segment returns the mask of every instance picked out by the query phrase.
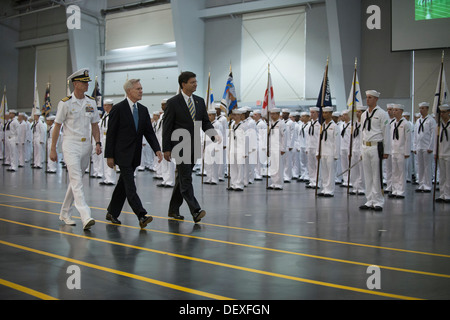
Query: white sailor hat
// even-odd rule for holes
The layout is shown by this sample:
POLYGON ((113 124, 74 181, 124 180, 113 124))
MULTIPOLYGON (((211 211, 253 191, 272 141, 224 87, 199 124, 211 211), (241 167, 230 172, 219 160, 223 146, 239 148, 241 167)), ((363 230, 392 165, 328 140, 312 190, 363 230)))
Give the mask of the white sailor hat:
POLYGON ((420 104, 419 102, 419 107, 429 107, 429 103, 427 102, 421 102, 420 104))
POLYGON ((290 110, 286 108, 284 108, 280 111, 283 113, 290 113, 290 110))
POLYGON ((159 111, 156 111, 152 113, 153 117, 154 115, 158 115, 159 117, 160 113, 159 111))
POLYGON ((392 109, 395 104, 392 103, 388 103, 390 104, 387 104, 387 109, 392 109))
POLYGON ((378 98, 380 96, 380 92, 378 92, 375 90, 368 90, 364 93, 366 93, 366 95, 370 95, 378 98))
POLYGON ((164 99, 162 99, 161 104, 163 104, 167 103, 168 99, 166 98, 164 99))
POLYGON ((271 113, 280 113, 281 109, 280 111, 280 108, 275 107, 270 110, 268 111, 271 113))
POLYGON ((292 113, 291 111, 290 116, 299 116, 299 112, 295 111, 293 112, 292 113))
POLYGON ((410 112, 403 112, 402 115, 405 116, 410 116, 410 112))
POLYGON ((419 118, 420 116, 421 118, 421 114, 419 113, 415 113, 415 117, 419 118))
POLYGON ((36 109, 35 107, 34 111, 34 115, 39 115, 40 117, 41 114, 40 109, 36 109))
MULTIPOLYGON (((322 110, 322 112, 333 112, 333 108, 331 107, 323 107, 322 110)), ((333 114, 334 116, 334 113, 333 114)), ((339 117, 339 114, 338 115, 339 117)))
POLYGON ((214 103, 214 105, 216 109, 220 109, 221 108, 221 104, 219 103, 214 103))
POLYGON ((317 107, 310 107, 309 110, 312 111, 317 111, 317 112, 321 110, 317 107))
POLYGON ((251 112, 252 111, 251 107, 247 106, 243 106, 245 107, 241 108, 245 110, 244 113, 247 112, 251 112))
POLYGON ((216 112, 215 109, 210 109, 206 112, 209 114, 214 114, 215 116, 216 112))
POLYGON ((232 113, 235 114, 241 114, 245 113, 245 110, 242 108, 236 108, 232 110, 232 113))
POLYGON ((301 111, 300 116, 308 116, 311 115, 307 112, 302 112, 301 111))
POLYGON ((344 115, 344 114, 348 114, 350 110, 348 109, 344 109, 341 114, 344 115))
POLYGON ((444 104, 439 106, 440 111, 446 111, 450 110, 450 106, 448 104, 444 104))
POLYGON ((54 121, 56 117, 53 115, 48 117, 45 119, 52 121, 54 121))
POLYGON ((105 104, 112 105, 113 103, 113 99, 105 99, 103 103, 105 104))
POLYGON ((259 109, 255 110, 252 112, 255 114, 261 114, 261 110, 259 109))
POLYGON ((68 77, 68 80, 75 81, 88 82, 92 81, 91 80, 89 76, 89 69, 87 68, 83 68, 79 70, 78 70, 68 77))
POLYGON ((9 111, 10 115, 12 113, 17 114, 17 111, 14 109, 10 109, 9 111))
POLYGON ((19 115, 20 116, 25 116, 25 113, 24 112, 20 112, 19 115))
POLYGON ((404 105, 400 104, 394 104, 393 107, 395 109, 399 109, 404 110, 404 105))

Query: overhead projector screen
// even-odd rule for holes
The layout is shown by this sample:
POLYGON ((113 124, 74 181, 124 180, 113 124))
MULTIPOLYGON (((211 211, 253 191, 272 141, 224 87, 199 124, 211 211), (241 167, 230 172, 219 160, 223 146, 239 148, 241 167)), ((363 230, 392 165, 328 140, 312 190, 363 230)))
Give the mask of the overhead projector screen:
POLYGON ((392 51, 398 51, 428 49, 433 49, 446 48, 450 47, 450 0, 391 0, 392 10, 391 22, 392 30, 391 45, 392 51))

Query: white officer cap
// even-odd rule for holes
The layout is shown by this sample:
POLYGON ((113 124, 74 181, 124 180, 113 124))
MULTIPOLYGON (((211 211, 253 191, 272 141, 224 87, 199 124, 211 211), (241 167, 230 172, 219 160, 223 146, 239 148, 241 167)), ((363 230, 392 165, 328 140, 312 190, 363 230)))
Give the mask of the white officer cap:
POLYGON ((365 92, 367 97, 367 95, 373 96, 378 98, 380 96, 380 92, 378 92, 375 90, 368 90, 365 92))
POLYGON ((308 110, 312 111, 316 111, 318 112, 321 110, 317 107, 312 107, 308 110))
POLYGON ((331 107, 323 107, 322 110, 322 112, 333 112, 333 108, 331 107))
POLYGON ((427 102, 421 102, 420 104, 419 102, 419 107, 429 107, 429 103, 427 102))
POLYGON ((89 69, 87 68, 83 68, 79 70, 70 75, 67 80, 76 81, 86 82, 90 82, 91 80, 89 76, 89 69))
POLYGON ((285 108, 280 111, 283 113, 290 113, 290 110, 286 108, 285 108))
POLYGON ((444 104, 439 106, 440 111, 446 111, 450 110, 450 106, 448 104, 444 104))
POLYGON ((105 99, 103 103, 105 104, 112 105, 113 103, 113 99, 105 99))

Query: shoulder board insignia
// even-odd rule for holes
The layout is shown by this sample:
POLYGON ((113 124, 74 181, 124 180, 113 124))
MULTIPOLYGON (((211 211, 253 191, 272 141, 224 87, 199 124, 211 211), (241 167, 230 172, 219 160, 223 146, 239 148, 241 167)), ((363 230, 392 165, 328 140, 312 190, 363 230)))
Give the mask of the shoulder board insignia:
POLYGON ((61 100, 64 102, 66 102, 71 99, 72 96, 68 96, 64 98, 61 100))
POLYGON ((91 96, 87 95, 86 94, 87 97, 93 100, 95 100, 95 98, 91 96))

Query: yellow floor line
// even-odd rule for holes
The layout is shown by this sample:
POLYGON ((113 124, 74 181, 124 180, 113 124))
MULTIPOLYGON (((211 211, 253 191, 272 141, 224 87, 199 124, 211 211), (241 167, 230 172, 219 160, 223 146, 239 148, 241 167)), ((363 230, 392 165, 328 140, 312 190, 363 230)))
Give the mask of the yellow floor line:
POLYGON ((0 279, 0 285, 6 286, 18 291, 20 291, 27 294, 38 298, 44 300, 58 300, 58 299, 48 295, 29 288, 23 286, 3 279, 0 279))

